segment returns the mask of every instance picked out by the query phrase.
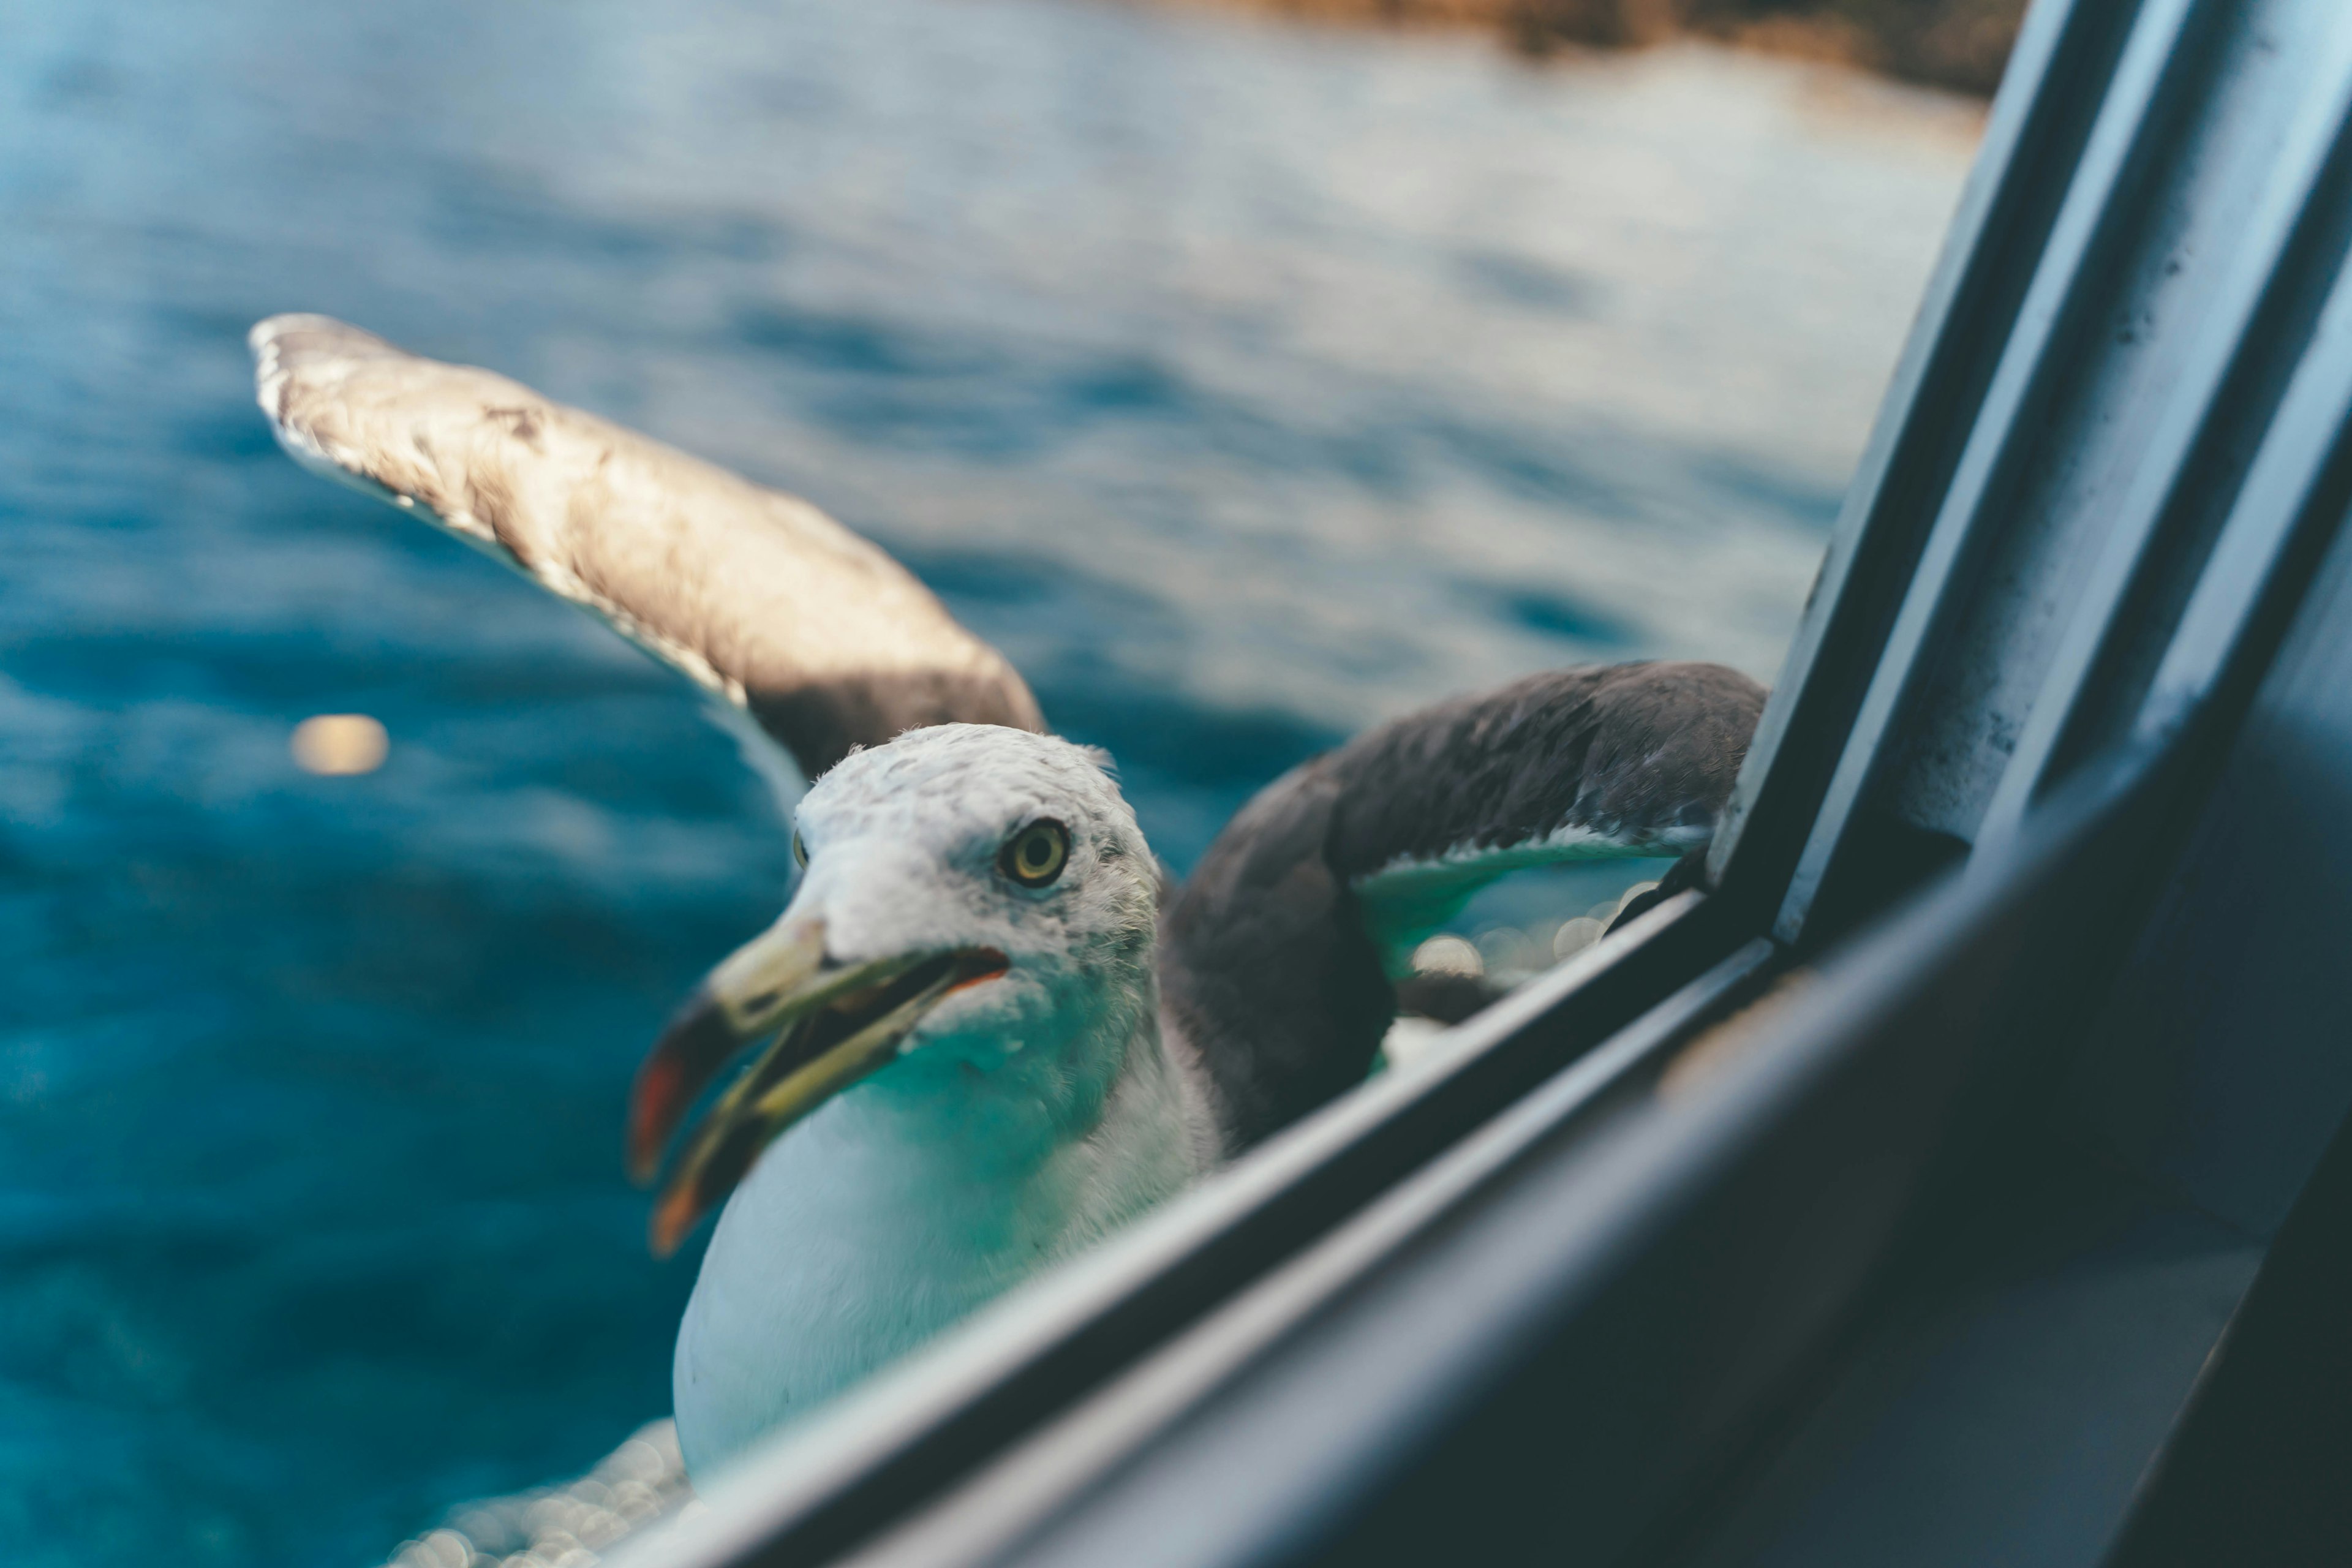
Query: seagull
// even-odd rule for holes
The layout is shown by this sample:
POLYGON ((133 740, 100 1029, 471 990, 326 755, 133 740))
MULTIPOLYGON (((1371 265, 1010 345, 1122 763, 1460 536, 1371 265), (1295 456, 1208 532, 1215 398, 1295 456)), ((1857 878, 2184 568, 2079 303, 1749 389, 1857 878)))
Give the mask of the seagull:
POLYGON ((650 1242, 664 1256, 720 1210, 675 1348, 676 1424, 690 1474, 705 1481, 760 1441, 1036 1272, 1095 1242, 1369 1076, 1417 945, 1507 871, 1581 858, 1692 854, 1709 840, 1761 711, 1764 689, 1719 665, 1660 662, 1553 670, 1389 721, 1266 785, 1225 827, 1181 886, 1154 857, 1103 752, 1053 735, 1021 675, 887 554, 811 506, 485 370, 427 360, 330 317, 282 314, 252 329, 258 399, 282 447, 301 465, 418 513, 600 616, 754 724, 808 784, 793 813, 794 879, 776 922, 714 968, 651 1049, 635 1084, 625 1144, 632 1174, 656 1181, 650 1242))

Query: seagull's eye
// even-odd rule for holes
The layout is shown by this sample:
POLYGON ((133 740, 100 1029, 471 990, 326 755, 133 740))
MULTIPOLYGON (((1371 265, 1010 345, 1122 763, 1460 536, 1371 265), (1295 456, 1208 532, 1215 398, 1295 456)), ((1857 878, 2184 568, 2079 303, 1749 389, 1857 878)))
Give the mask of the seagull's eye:
POLYGON ((804 841, 799 832, 795 830, 792 837, 791 850, 795 865, 805 868, 808 862, 808 854, 804 841))
POLYGON ((1040 888, 1055 881, 1066 864, 1070 837, 1065 826, 1050 818, 1037 820, 1020 829, 1005 844, 999 857, 999 867, 1004 875, 1024 887, 1040 888))

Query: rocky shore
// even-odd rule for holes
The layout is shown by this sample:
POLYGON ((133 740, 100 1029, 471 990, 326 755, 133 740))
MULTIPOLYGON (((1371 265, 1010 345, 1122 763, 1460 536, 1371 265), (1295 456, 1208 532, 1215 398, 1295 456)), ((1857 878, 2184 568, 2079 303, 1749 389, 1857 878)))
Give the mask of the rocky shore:
POLYGON ((1516 49, 1537 56, 1564 47, 1635 48, 1696 35, 1777 53, 1845 63, 1901 79, 1989 97, 1998 82, 2024 10, 2025 0, 1210 0, 1215 3, 1295 16, 1405 26, 1475 26, 1497 31, 1516 49))

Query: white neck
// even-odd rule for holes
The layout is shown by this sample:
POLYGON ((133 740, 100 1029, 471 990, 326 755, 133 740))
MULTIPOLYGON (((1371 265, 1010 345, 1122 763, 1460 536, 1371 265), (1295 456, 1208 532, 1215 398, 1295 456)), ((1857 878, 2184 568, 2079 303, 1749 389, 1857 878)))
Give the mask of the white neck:
MULTIPOLYGON (((1045 1266, 1081 1247, 1184 1186, 1214 1163, 1216 1143, 1202 1085, 1164 1049, 1152 1006, 1133 1010, 1104 1093, 1071 1097, 1067 1068, 1045 1051, 1011 1054, 986 1072, 962 1062, 925 1063, 919 1051, 824 1106, 770 1147, 727 1204, 707 1252, 677 1345, 673 1386, 679 1438, 691 1472, 705 1479, 765 1432, 798 1416, 1045 1266)), ((1086 1042, 1088 1056, 1111 1042, 1086 1042)))

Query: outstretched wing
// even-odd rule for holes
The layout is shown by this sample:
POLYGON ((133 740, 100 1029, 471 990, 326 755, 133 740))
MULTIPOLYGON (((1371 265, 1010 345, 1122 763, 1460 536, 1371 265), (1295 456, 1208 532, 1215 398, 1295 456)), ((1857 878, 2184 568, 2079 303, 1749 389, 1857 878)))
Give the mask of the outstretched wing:
POLYGON ((814 777, 856 744, 878 743, 903 731, 953 720, 1043 730, 1034 697, 1001 654, 963 629, 928 590, 886 554, 809 505, 485 371, 424 359, 330 317, 281 314, 252 329, 258 400, 282 446, 302 465, 416 510, 508 562, 555 594, 593 609, 626 635, 749 713, 814 777))
POLYGON ((1486 695, 1444 703, 1385 725, 1297 768, 1256 795, 1214 841, 1162 919, 1162 991, 1174 1021, 1202 1057, 1221 1099, 1230 1144, 1244 1147, 1362 1079, 1395 1009, 1390 981, 1413 942, 1456 912, 1477 888, 1515 868, 1578 858, 1682 854, 1707 842, 1730 792, 1767 694, 1755 681, 1718 665, 1653 663, 1570 669, 1534 676, 1486 695))

